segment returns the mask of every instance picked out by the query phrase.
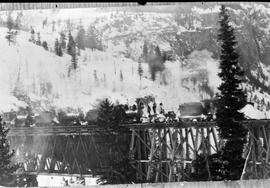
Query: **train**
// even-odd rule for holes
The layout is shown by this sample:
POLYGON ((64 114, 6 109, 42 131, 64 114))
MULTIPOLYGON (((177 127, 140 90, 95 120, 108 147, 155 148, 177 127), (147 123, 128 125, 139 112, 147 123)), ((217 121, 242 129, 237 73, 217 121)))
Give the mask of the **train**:
MULTIPOLYGON (((183 103, 179 105, 178 112, 171 111, 163 112, 165 113, 147 115, 143 114, 143 108, 147 107, 148 104, 155 101, 155 99, 150 97, 146 97, 142 98, 138 98, 133 106, 123 105, 116 105, 115 107, 118 111, 117 119, 118 123, 125 124, 143 123, 172 122, 202 121, 214 121, 215 119, 216 104, 215 99, 204 100, 197 102, 191 102, 183 103)), ((56 126, 91 125, 97 124, 98 112, 98 108, 89 110, 85 115, 82 111, 75 111, 71 109, 68 110, 55 112, 54 110, 40 111, 37 113, 32 113, 31 110, 20 110, 19 113, 14 112, 4 113, 2 119, 12 126, 26 127, 37 126, 46 126, 51 125, 56 126)))

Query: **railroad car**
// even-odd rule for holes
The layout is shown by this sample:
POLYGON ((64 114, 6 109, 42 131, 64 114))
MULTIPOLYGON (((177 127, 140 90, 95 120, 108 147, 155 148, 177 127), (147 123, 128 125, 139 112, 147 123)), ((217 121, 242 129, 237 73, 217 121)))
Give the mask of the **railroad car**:
POLYGON ((80 113, 76 112, 66 112, 62 111, 58 113, 58 117, 59 125, 63 126, 80 125, 85 121, 84 119, 84 115, 80 113))
POLYGON ((203 100, 199 102, 194 102, 184 103, 179 106, 180 114, 180 118, 179 120, 184 122, 189 121, 213 121, 215 118, 216 107, 215 102, 217 100, 213 99, 209 99, 207 100, 203 100))

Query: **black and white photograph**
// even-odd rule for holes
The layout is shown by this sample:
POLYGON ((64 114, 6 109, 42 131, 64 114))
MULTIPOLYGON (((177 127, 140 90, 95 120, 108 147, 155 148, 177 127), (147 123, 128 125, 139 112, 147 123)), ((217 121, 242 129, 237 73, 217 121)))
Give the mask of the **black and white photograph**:
POLYGON ((139 2, 121 3, 114 2, 64 3, 47 3, 0 3, 0 187, 86 187, 123 188, 172 188, 176 187, 191 188, 241 187, 256 188, 270 187, 270 2, 139 2))

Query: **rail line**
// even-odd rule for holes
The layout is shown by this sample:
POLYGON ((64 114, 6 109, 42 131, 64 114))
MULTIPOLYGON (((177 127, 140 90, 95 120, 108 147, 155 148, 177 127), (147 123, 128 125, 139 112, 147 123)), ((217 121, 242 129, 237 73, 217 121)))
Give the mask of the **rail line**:
MULTIPOLYGON (((46 126, 24 127, 19 127, 6 125, 10 128, 8 136, 13 136, 36 135, 45 135, 43 136, 50 135, 87 135, 96 134, 103 131, 107 131, 105 129, 100 127, 96 125, 86 125, 58 126, 54 126, 50 125, 46 126)), ((192 127, 197 128, 202 128, 213 127, 217 126, 216 122, 212 121, 208 122, 184 122, 162 123, 148 123, 126 124, 120 125, 127 128, 131 130, 141 130, 151 129, 174 128, 188 128, 192 127)), ((250 128, 260 126, 266 126, 270 128, 270 119, 266 119, 264 120, 248 120, 242 121, 243 125, 250 128)))

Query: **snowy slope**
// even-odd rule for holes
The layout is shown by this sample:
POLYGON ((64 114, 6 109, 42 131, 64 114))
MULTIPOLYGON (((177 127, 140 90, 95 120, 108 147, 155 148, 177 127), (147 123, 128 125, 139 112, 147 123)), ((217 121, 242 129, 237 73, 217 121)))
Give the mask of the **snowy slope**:
MULTIPOLYGON (((138 63, 123 57, 113 57, 111 53, 106 52, 86 50, 81 56, 88 58, 85 62, 80 59, 78 63, 79 67, 77 71, 72 71, 71 77, 67 77, 69 65, 71 65, 70 56, 66 54, 61 58, 52 53, 44 50, 43 48, 32 43, 28 42, 29 34, 22 31, 17 35, 17 44, 9 46, 6 38, 0 38, 0 49, 5 49, 5 54, 0 57, 1 69, 1 86, 8 97, 19 81, 20 89, 34 100, 44 100, 49 101, 50 105, 59 108, 70 107, 77 108, 75 107, 83 108, 85 111, 89 109, 100 99, 104 97, 110 97, 113 101, 117 100, 122 103, 130 102, 131 104, 138 97, 152 94, 156 97, 158 102, 163 102, 170 109, 176 109, 181 102, 199 100, 199 96, 195 93, 189 92, 180 85, 181 75, 186 75, 180 70, 178 62, 166 62, 167 70, 162 73, 167 75, 167 79, 170 84, 163 86, 159 84, 159 78, 155 83, 148 78, 148 65, 142 64, 145 71, 145 75, 140 82, 137 72, 138 63), (49 83, 52 87, 51 92, 43 95, 39 86, 43 83, 49 83), (94 72, 96 69, 98 81, 94 81, 94 72), (120 69, 123 74, 123 81, 120 80, 120 69)), ((5 36, 6 28, 0 28, 1 36, 5 36)), ((2 101, 3 104, 8 101, 2 101)))
MULTIPOLYGON (((216 44, 215 40, 201 44, 201 48, 195 46, 208 37, 205 33, 215 33, 216 17, 219 7, 214 5, 207 7, 195 6, 185 13, 180 13, 181 22, 177 23, 174 14, 170 13, 144 12, 112 11, 107 11, 103 9, 76 9, 23 11, 22 24, 28 27, 32 26, 41 36, 41 41, 47 40, 49 49, 53 50, 55 39, 59 37, 59 32, 66 30, 66 20, 70 19, 74 25, 73 36, 76 36, 78 25, 82 24, 86 31, 90 24, 94 24, 100 33, 105 47, 103 51, 92 51, 88 49, 81 51, 78 61, 78 71, 72 71, 71 77, 68 77, 68 70, 71 64, 71 57, 66 54, 62 57, 58 57, 51 51, 45 51, 43 48, 29 42, 30 34, 20 30, 16 46, 9 46, 4 37, 0 39, 0 48, 6 52, 0 57, 1 69, 1 85, 4 89, 0 92, 10 100, 5 99, 1 102, 3 109, 7 110, 25 104, 18 101, 11 94, 16 85, 34 101, 43 101, 44 106, 60 108, 70 107, 75 108, 81 108, 85 111, 91 108, 103 97, 109 97, 115 102, 128 103, 132 104, 137 96, 154 95, 158 103, 162 102, 167 110, 176 110, 179 104, 185 102, 197 101, 210 97, 208 92, 216 92, 220 81, 217 75, 218 71, 218 62, 215 45, 211 48, 209 45, 216 44), (144 41, 152 45, 159 45, 161 51, 173 51, 176 56, 175 60, 165 62, 165 70, 157 75, 157 81, 150 80, 148 63, 142 63, 144 73, 141 81, 138 75, 138 60, 141 55, 144 41), (46 17, 49 23, 42 29, 42 22, 46 17), (41 92, 44 84, 49 88, 47 93, 41 92), (55 27, 56 31, 52 31, 52 21, 56 22, 55 27), (120 71, 123 75, 123 81, 120 80, 120 71), (175 42, 182 45, 174 47, 175 42), (180 37, 180 43, 175 37, 180 37), (163 84, 164 78, 168 84, 163 84), (206 86, 209 91, 204 91, 206 86), (96 80, 94 74, 96 70, 96 80)), ((252 98, 255 94, 261 101, 264 97, 265 102, 270 102, 269 94, 256 89, 253 93, 249 92, 248 97, 252 98)), ((241 16, 244 10, 248 10, 252 7, 242 3, 241 6, 243 10, 231 9, 236 15, 241 16)), ((265 75, 270 75, 270 70, 268 65, 257 63, 265 75)), ((261 6, 253 6, 254 11, 269 11, 261 6)), ((0 36, 5 36, 6 29, 2 27, 0 36)), ((5 21, 6 13, 1 11, 0 16, 5 21)), ((253 69, 254 75, 258 74, 257 69, 253 69)), ((244 86, 251 90, 250 83, 244 86)), ((17 12, 12 12, 15 19, 17 12)), ((259 106, 255 103, 254 110, 259 106)), ((270 81, 265 83, 269 85, 270 81)))

